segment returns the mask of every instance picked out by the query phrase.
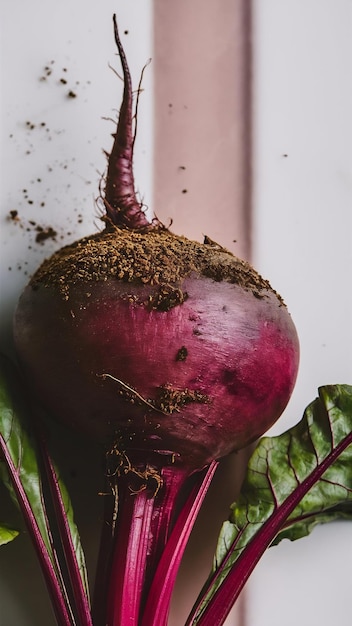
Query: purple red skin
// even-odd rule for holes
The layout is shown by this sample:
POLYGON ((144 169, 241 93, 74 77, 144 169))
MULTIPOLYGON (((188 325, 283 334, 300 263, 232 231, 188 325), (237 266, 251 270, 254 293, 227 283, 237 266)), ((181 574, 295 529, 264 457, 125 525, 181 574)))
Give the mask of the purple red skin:
POLYGON ((296 331, 289 314, 274 293, 267 291, 262 299, 236 285, 198 276, 185 278, 182 288, 189 294, 186 301, 166 312, 151 310, 126 298, 127 294, 146 298, 155 288, 148 286, 124 284, 114 279, 102 282, 75 285, 69 300, 65 301, 48 288, 27 288, 21 298, 15 321, 15 337, 24 370, 33 390, 47 409, 54 410, 57 417, 97 440, 109 444, 120 438, 122 449, 163 450, 174 452, 182 462, 192 467, 200 467, 248 444, 262 434, 277 420, 289 400, 296 378, 299 351, 296 331), (208 396, 208 402, 191 402, 169 415, 153 409, 136 396, 134 404, 120 396, 124 386, 110 378, 101 378, 101 374, 109 374, 137 392, 139 396, 150 402, 157 398, 158 390, 166 384, 177 390, 189 389, 208 396), (177 361, 177 354, 181 348, 187 348, 186 360, 177 361))

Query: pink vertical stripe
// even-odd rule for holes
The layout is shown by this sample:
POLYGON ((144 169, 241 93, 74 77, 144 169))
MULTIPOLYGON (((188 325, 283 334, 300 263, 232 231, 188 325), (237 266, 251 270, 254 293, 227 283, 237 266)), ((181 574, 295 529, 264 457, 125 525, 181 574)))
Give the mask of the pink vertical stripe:
MULTIPOLYGON (((172 231, 202 241, 205 234, 242 258, 251 259, 251 6, 250 0, 182 0, 154 0, 154 47, 153 60, 155 83, 154 212, 167 226, 172 219, 172 231)), ((211 566, 216 540, 222 521, 228 516, 229 506, 235 497, 242 478, 247 455, 246 451, 222 462, 193 534, 181 568, 175 591, 169 626, 181 626, 211 566)), ((245 614, 246 600, 245 591, 227 621, 227 626, 246 626, 245 614)))

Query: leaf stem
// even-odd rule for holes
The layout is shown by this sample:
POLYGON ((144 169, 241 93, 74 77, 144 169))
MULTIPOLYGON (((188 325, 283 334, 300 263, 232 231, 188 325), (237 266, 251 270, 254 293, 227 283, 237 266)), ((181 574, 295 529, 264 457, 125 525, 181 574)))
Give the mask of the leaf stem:
POLYGON ((199 472, 193 476, 193 486, 183 507, 178 516, 168 541, 162 554, 151 586, 143 616, 140 626, 166 626, 167 622, 172 592, 177 574, 185 548, 196 519, 219 462, 214 461, 203 472, 199 472))
POLYGON ((107 602, 107 618, 103 625, 112 626, 137 626, 140 622, 145 603, 158 561, 169 535, 171 526, 177 507, 181 490, 190 472, 173 464, 169 460, 174 455, 157 454, 146 466, 147 470, 142 470, 139 462, 131 463, 128 470, 117 477, 119 506, 117 519, 107 602), (160 473, 156 471, 159 463, 160 473))
POLYGON ((99 551, 95 575, 95 580, 92 605, 92 616, 94 626, 106 626, 106 612, 108 585, 110 574, 113 549, 113 543, 114 535, 112 527, 112 521, 114 514, 114 495, 108 491, 109 487, 107 486, 105 493, 101 494, 104 498, 104 509, 99 551))
POLYGON ((315 468, 271 515, 264 523, 240 555, 234 565, 228 565, 236 548, 238 535, 222 563, 209 578, 202 590, 184 626, 222 626, 245 584, 265 551, 271 544, 284 525, 287 519, 308 492, 321 477, 328 468, 352 442, 352 431, 315 468), (216 590, 212 595, 211 588, 217 586, 216 590), (223 583, 218 581, 225 576, 223 583))
POLYGON ((125 625, 137 626, 139 619, 140 606, 143 588, 149 538, 149 532, 153 511, 153 500, 145 490, 135 494, 127 494, 124 500, 121 518, 118 528, 118 535, 115 548, 115 552, 112 566, 107 610, 108 618, 107 622, 109 626, 120 626, 125 625))
POLYGON ((42 437, 39 437, 40 449, 51 494, 61 541, 66 562, 71 585, 72 593, 79 626, 92 626, 92 620, 90 610, 88 592, 88 584, 86 578, 83 579, 84 572, 81 571, 77 560, 76 551, 69 525, 58 477, 42 437))
POLYGON ((0 449, 7 467, 12 484, 18 500, 19 505, 38 557, 39 561, 52 603, 58 626, 73 626, 74 620, 72 615, 67 605, 65 593, 60 584, 56 570, 42 537, 34 514, 23 486, 6 444, 2 436, 0 434, 0 449))

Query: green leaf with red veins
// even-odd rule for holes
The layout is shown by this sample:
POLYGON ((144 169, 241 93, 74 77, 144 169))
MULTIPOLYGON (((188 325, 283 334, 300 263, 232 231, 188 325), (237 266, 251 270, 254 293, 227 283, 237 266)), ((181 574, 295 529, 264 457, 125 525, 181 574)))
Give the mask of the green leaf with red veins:
POLYGON ((352 445, 347 445, 352 431, 352 386, 336 385, 319 388, 319 397, 308 406, 301 421, 294 427, 277 437, 265 437, 259 443, 250 461, 246 478, 238 501, 233 505, 230 520, 232 527, 244 531, 253 525, 250 536, 258 523, 262 524, 294 492, 301 487, 303 497, 285 522, 273 543, 278 544, 284 537, 293 540, 305 536, 319 523, 324 523, 335 519, 352 517, 352 445), (327 471, 317 479, 307 493, 303 495, 304 484, 308 477, 319 469, 325 462, 327 471))
POLYGON ((258 561, 268 546, 277 544, 284 538, 294 540, 306 535, 319 523, 325 523, 339 518, 352 519, 352 385, 331 385, 319 388, 319 396, 306 408, 302 420, 294 427, 276 437, 263 437, 259 442, 249 462, 245 479, 238 500, 233 504, 229 520, 223 525, 218 542, 213 570, 197 601, 187 624, 197 624, 204 626, 213 623, 222 624, 228 612, 258 561))

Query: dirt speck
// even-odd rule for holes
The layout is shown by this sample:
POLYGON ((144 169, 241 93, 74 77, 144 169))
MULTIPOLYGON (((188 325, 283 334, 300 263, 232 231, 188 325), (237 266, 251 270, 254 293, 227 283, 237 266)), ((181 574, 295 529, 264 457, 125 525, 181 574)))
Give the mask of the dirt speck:
POLYGON ((184 346, 182 346, 178 351, 176 355, 176 361, 185 361, 188 355, 188 351, 186 347, 184 346))
POLYGON ((11 210, 10 210, 8 215, 8 219, 12 221, 16 222, 20 221, 20 216, 19 218, 18 211, 15 209, 11 210))
POLYGON ((37 225, 36 228, 37 234, 34 240, 38 243, 42 243, 46 241, 48 239, 56 240, 57 235, 57 231, 56 231, 50 226, 45 228, 41 226, 37 225))

